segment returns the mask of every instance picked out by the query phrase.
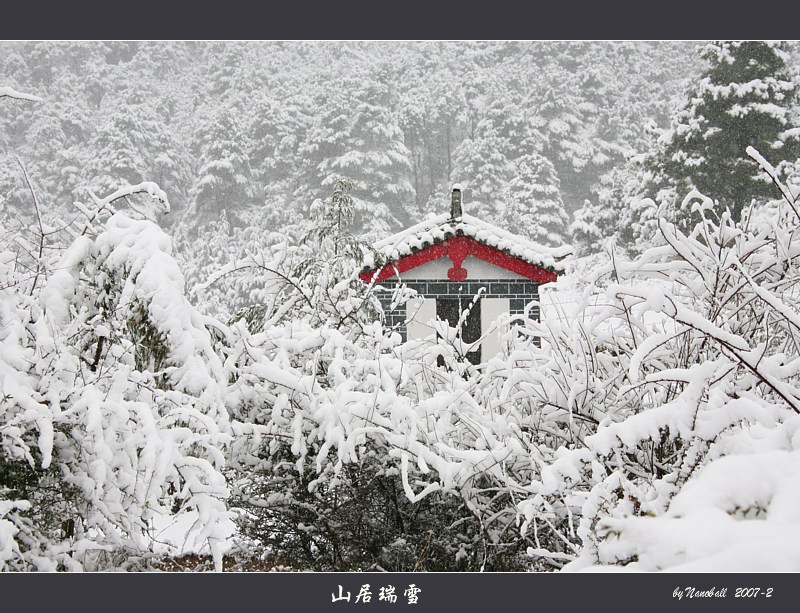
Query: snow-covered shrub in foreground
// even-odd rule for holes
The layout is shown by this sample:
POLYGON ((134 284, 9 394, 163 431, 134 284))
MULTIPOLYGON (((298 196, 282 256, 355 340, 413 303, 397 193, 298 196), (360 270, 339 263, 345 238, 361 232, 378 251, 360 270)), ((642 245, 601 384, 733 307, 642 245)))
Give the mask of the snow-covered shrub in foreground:
POLYGON ((800 526, 796 508, 797 458, 800 451, 800 354, 797 343, 800 321, 798 216, 794 196, 781 185, 785 197, 770 218, 736 225, 726 213, 718 220, 710 219, 711 202, 695 193, 686 197, 703 220, 688 237, 663 220, 659 226, 667 245, 648 251, 628 268, 612 272, 617 280, 606 293, 604 303, 586 322, 573 323, 574 335, 551 339, 553 353, 566 353, 577 342, 583 346, 565 363, 578 389, 562 407, 597 419, 597 430, 563 453, 527 486, 530 495, 519 507, 531 524, 555 501, 574 516, 576 560, 567 568, 574 570, 595 564, 627 564, 636 569, 737 570, 798 570, 800 565, 796 539, 791 536, 800 526), (610 358, 616 363, 610 370, 602 367, 610 358))
POLYGON ((41 288, 25 294, 10 257, 3 256, 0 302, 0 384, 4 393, 0 403, 0 511, 0 568, 51 570, 61 568, 73 570, 135 565, 136 556, 146 554, 152 543, 152 521, 157 515, 196 512, 200 526, 197 538, 207 542, 217 565, 221 566, 222 523, 227 517, 227 487, 221 471, 229 435, 228 418, 222 400, 223 369, 202 316, 184 299, 183 278, 170 253, 170 240, 151 220, 135 220, 121 213, 110 214, 112 201, 139 190, 157 193, 151 183, 120 191, 105 200, 96 199, 87 224, 71 232, 76 236, 41 288))
MULTIPOLYGON (((447 449, 461 445, 450 438, 462 436, 456 411, 465 414, 458 397, 469 396, 470 383, 457 373, 437 368, 435 354, 427 350, 417 361, 400 354, 397 336, 386 336, 374 316, 375 299, 357 276, 359 268, 353 256, 360 253, 340 223, 349 216, 346 184, 341 182, 330 201, 316 203, 311 212, 318 217, 305 245, 312 247, 307 260, 292 272, 281 255, 268 262, 265 256, 251 256, 248 264, 271 275, 282 268, 286 295, 252 309, 253 317, 231 325, 226 364, 232 380, 226 394, 235 437, 231 447, 229 476, 243 534, 265 548, 277 562, 300 568, 331 570, 382 568, 389 570, 475 569, 508 563, 485 547, 481 525, 459 488, 475 473, 459 470, 447 449)), ((478 419, 480 407, 472 403, 468 410, 478 419)))
MULTIPOLYGON (((601 524, 605 541, 601 549, 601 560, 606 561, 637 559, 628 566, 641 570, 702 571, 735 572, 747 571, 784 572, 800 568, 800 503, 797 484, 800 480, 800 442, 795 434, 791 452, 781 449, 732 455, 719 458, 702 467, 672 500, 668 510, 663 516, 607 519, 601 524)), ((791 430, 797 430, 798 420, 794 418, 791 430)))

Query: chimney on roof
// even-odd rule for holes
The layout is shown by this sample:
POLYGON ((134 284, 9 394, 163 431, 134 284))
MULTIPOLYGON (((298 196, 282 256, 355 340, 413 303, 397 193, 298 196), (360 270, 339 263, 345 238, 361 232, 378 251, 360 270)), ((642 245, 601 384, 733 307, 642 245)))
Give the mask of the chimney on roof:
POLYGON ((452 187, 451 198, 451 219, 460 221, 463 213, 462 206, 462 193, 460 184, 455 183, 452 187))

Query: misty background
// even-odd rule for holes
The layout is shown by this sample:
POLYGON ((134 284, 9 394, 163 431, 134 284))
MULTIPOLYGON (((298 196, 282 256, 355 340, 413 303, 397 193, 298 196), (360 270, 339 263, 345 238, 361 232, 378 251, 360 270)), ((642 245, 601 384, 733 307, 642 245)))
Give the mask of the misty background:
POLYGON ((50 213, 69 214, 74 200, 86 200, 88 187, 100 195, 121 185, 155 180, 169 196, 173 213, 165 223, 193 232, 219 220, 223 210, 231 227, 258 227, 264 232, 291 232, 315 197, 326 197, 336 176, 356 180, 353 196, 359 204, 358 230, 378 238, 442 210, 450 183, 461 182, 469 212, 502 225, 502 192, 515 175, 515 162, 526 155, 540 154, 553 166, 549 181, 557 183, 565 211, 570 216, 588 200, 596 200, 603 176, 650 145, 648 127, 667 125, 673 99, 682 96, 686 83, 698 74, 701 61, 692 42, 98 42, 0 42, 0 71, 8 85, 46 99, 43 105, 10 99, 0 120, 2 159, 0 174, 3 214, 32 215, 31 198, 13 155, 22 158, 42 202, 50 213))

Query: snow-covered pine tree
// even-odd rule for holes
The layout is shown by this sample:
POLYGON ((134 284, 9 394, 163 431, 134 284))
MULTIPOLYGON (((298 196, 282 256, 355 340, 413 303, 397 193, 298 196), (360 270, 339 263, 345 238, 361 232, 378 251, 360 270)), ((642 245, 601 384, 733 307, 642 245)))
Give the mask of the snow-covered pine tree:
POLYGON ((251 169, 247 155, 247 138, 238 121, 233 110, 223 107, 204 121, 197 123, 195 139, 199 146, 199 169, 192 191, 193 203, 187 212, 192 216, 188 221, 190 225, 201 225, 224 209, 228 212, 228 218, 232 225, 237 225, 236 211, 245 208, 252 203, 254 194, 251 169))
POLYGON ((249 128, 251 150, 249 156, 255 178, 260 182, 263 192, 269 197, 291 197, 298 186, 297 182, 300 175, 298 149, 303 141, 311 120, 306 107, 311 102, 298 91, 292 95, 286 94, 276 101, 274 92, 260 96, 253 104, 249 128))
POLYGON ((340 79, 334 88, 323 87, 318 95, 324 98, 323 110, 309 131, 307 139, 300 151, 315 163, 309 180, 307 195, 317 196, 321 190, 330 190, 340 178, 353 182, 352 196, 356 207, 355 231, 376 238, 390 234, 408 224, 415 197, 410 179, 412 166, 409 151, 403 141, 403 134, 392 106, 386 75, 379 70, 374 73, 366 73, 360 80, 353 77, 340 79))
POLYGON ((151 145, 150 138, 158 121, 152 107, 145 103, 145 97, 138 92, 131 92, 119 101, 95 134, 91 148, 96 154, 89 159, 86 166, 82 171, 85 186, 97 193, 108 193, 117 187, 123 185, 135 185, 143 181, 147 170, 148 147, 151 145))
POLYGON ((612 240, 616 245, 632 254, 638 254, 658 242, 658 218, 667 216, 671 220, 673 213, 673 192, 664 189, 654 194, 654 200, 648 197, 654 190, 655 183, 653 173, 646 164, 646 156, 636 156, 604 175, 596 191, 597 205, 587 202, 576 213, 571 229, 582 254, 592 253, 600 250, 603 243, 612 240))
MULTIPOLYGON (((721 210, 728 208, 736 220, 740 220, 753 199, 761 204, 771 196, 773 187, 745 152, 750 145, 768 156, 777 155, 790 162, 800 156, 800 143, 791 124, 791 113, 797 98, 797 86, 788 71, 787 62, 789 45, 785 43, 760 41, 724 41, 704 45, 699 52, 707 63, 706 69, 688 93, 688 101, 673 117, 671 129, 662 135, 663 149, 655 162, 666 183, 671 183, 682 191, 691 186, 720 203, 721 210)), ((692 214, 689 210, 679 213, 685 218, 692 214)))
POLYGON ((597 109, 596 105, 582 97, 579 93, 581 86, 578 75, 560 68, 548 74, 548 78, 532 98, 532 121, 538 133, 543 135, 537 149, 551 161, 565 186, 564 193, 573 196, 578 193, 588 194, 593 175, 597 176, 597 169, 609 160, 607 154, 601 151, 594 133, 597 109))
POLYGON ((611 234, 609 229, 614 218, 607 209, 589 200, 585 200, 583 206, 575 211, 569 230, 576 255, 583 256, 600 252, 604 244, 611 234))
POLYGON ((212 60, 208 74, 208 79, 203 85, 205 95, 226 98, 228 102, 237 105, 255 84, 247 80, 248 53, 252 50, 252 46, 242 41, 214 41, 202 49, 212 60))
POLYGON ((552 163, 543 156, 536 154, 527 154, 517 159, 514 165, 514 176, 509 183, 504 194, 505 206, 502 219, 505 227, 514 232, 527 237, 539 244, 546 246, 561 246, 569 242, 567 230, 569 218, 565 210, 560 191, 560 184, 552 163))
POLYGON ((454 49, 437 42, 423 42, 398 83, 399 97, 399 125, 403 131, 405 142, 411 153, 413 185, 417 201, 417 217, 421 219, 429 211, 427 206, 429 199, 437 193, 448 188, 452 171, 454 147, 462 140, 462 129, 460 118, 467 106, 466 93, 460 85, 460 75, 453 72, 451 64, 455 62, 457 56, 454 49))
POLYGON ((475 99, 471 100, 470 121, 466 136, 454 151, 450 181, 461 183, 464 187, 465 204, 468 212, 492 223, 501 223, 505 189, 515 174, 514 161, 524 153, 531 153, 540 150, 541 135, 535 132, 523 109, 517 103, 517 94, 494 83, 483 83, 479 80, 469 84, 475 99), (489 93, 482 95, 477 93, 484 89, 489 93))

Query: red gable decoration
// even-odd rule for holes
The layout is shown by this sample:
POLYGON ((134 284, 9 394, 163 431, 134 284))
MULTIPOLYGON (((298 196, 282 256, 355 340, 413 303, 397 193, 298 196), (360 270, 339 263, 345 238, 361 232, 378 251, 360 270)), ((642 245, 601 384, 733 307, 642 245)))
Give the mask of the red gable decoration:
POLYGON ((453 266, 446 272, 449 280, 455 282, 465 281, 470 273, 462 265, 467 256, 472 256, 539 283, 556 282, 556 275, 564 269, 563 261, 572 251, 566 246, 555 248, 542 246, 464 213, 462 205, 460 185, 453 185, 450 213, 441 214, 384 239, 375 244, 372 249, 364 251, 364 268, 359 276, 366 284, 379 282, 434 260, 449 256, 453 266))
POLYGON ((449 257, 453 265, 447 272, 450 281, 465 281, 468 277, 468 270, 462 266, 466 257, 470 255, 534 281, 541 283, 556 282, 556 273, 538 266, 479 241, 469 236, 453 236, 443 241, 433 244, 379 267, 363 271, 359 276, 365 283, 376 283, 445 256, 449 257))

